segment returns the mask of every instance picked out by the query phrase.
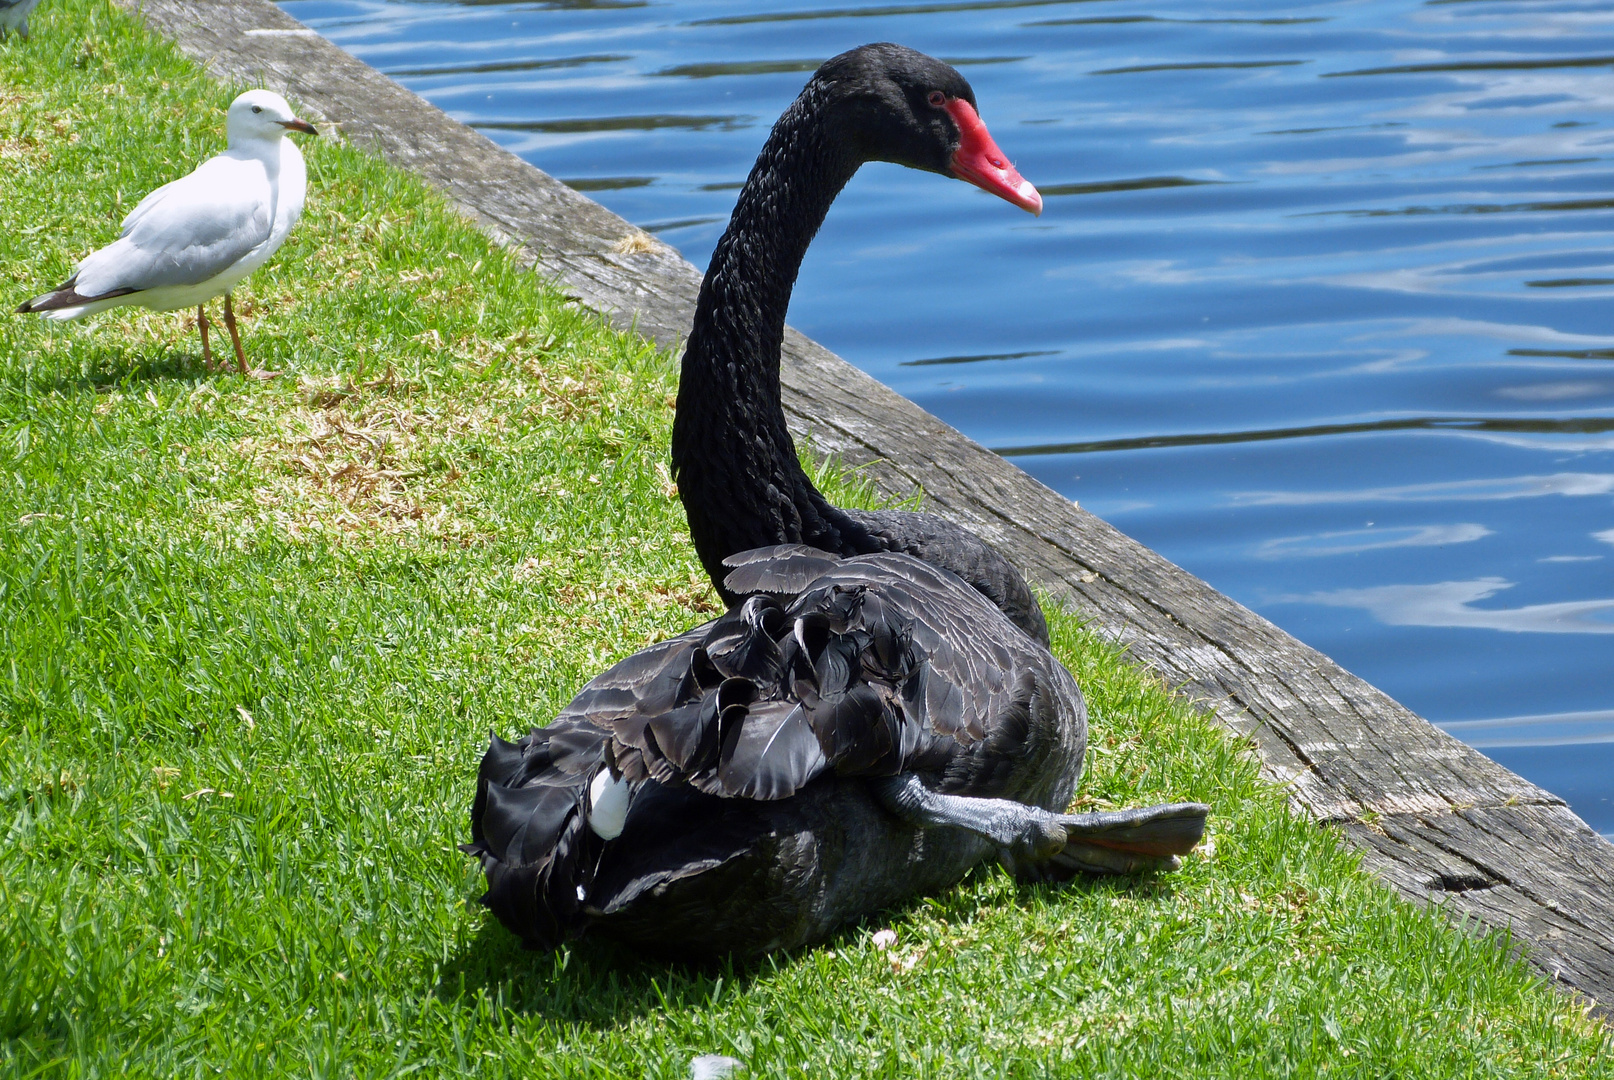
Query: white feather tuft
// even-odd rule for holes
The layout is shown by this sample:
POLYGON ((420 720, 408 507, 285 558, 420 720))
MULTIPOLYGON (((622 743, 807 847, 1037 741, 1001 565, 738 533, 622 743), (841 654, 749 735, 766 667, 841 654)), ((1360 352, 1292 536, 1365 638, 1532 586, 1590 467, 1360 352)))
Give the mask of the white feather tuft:
POLYGON ((605 840, 615 839, 622 833, 630 802, 631 790, 627 781, 621 778, 613 779, 609 769, 601 769, 592 782, 590 789, 590 808, 589 825, 596 835, 605 840))

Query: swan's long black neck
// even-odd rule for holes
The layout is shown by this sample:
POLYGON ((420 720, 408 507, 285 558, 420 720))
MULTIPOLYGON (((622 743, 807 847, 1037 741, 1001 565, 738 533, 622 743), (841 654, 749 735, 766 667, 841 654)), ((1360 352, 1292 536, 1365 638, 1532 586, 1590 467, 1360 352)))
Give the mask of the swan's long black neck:
POLYGON ((776 124, 741 193, 728 228, 717 245, 701 289, 684 357, 672 441, 672 462, 696 550, 715 583, 723 579, 722 559, 739 551, 772 544, 800 542, 847 554, 876 549, 876 541, 826 501, 801 468, 781 403, 780 354, 788 304, 803 257, 836 195, 854 174, 862 160, 823 116, 823 92, 812 82, 776 124))

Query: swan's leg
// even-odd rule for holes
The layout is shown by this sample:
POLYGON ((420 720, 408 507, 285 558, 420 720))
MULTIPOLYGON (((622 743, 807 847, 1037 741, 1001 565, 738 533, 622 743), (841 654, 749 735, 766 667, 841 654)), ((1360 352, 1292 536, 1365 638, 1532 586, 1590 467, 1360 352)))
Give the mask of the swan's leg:
POLYGON ((1177 857, 1190 851, 1203 834, 1208 807, 1201 804, 1173 804, 1106 813, 1063 815, 1009 800, 947 795, 929 790, 915 773, 874 781, 874 789, 882 804, 898 817, 920 827, 956 826, 977 833, 999 846, 1005 864, 1014 872, 1027 871, 1033 876, 1068 876, 1076 872, 1115 874, 1174 869, 1180 864, 1177 857))
POLYGON ((205 305, 199 305, 197 313, 199 329, 202 341, 204 365, 205 369, 211 371, 214 366, 214 360, 210 350, 209 335, 209 322, 205 313, 205 305))
POLYGON ((977 833, 1003 849, 1023 858, 1038 860, 1052 857, 1066 845, 1066 835, 1051 812, 1010 800, 946 795, 929 790, 915 773, 906 773, 873 781, 874 789, 883 805, 896 816, 920 828, 955 827, 977 833))

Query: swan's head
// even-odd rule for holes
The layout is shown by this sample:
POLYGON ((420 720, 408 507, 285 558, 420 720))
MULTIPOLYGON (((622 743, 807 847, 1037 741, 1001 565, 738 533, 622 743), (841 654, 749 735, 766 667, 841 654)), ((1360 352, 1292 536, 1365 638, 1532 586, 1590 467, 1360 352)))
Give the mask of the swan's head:
POLYGON ((289 131, 298 131, 310 134, 317 133, 311 125, 296 117, 287 101, 280 95, 268 90, 258 89, 240 94, 231 104, 227 112, 227 136, 229 145, 234 147, 248 141, 278 140, 289 131))
POLYGON ((813 77, 825 93, 827 110, 833 110, 835 124, 855 140, 855 148, 864 160, 887 161, 964 180, 1040 216, 1043 201, 1034 186, 1022 178, 992 138, 978 114, 973 90, 963 76, 948 64, 908 48, 887 42, 862 46, 827 61, 813 77))

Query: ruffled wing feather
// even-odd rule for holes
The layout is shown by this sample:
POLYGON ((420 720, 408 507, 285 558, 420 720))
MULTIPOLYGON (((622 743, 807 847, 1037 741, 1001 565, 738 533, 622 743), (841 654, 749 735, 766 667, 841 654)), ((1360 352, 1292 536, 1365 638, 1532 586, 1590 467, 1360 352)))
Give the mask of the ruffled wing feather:
POLYGON ((753 843, 746 803, 787 799, 824 775, 884 777, 911 770, 936 777, 944 791, 997 793, 1026 757, 1039 707, 1037 671, 1065 678, 1079 715, 1080 694, 1057 664, 979 594, 950 573, 901 555, 880 554, 843 560, 796 544, 737 555, 728 586, 748 599, 711 623, 627 657, 591 681, 549 726, 511 744, 494 737, 481 768, 470 849, 483 857, 490 883, 487 900, 504 921, 536 944, 553 943, 580 927, 589 914, 615 910, 646 890, 729 860, 753 843), (632 793, 621 835, 606 841, 589 828, 590 784, 605 770, 632 793))

